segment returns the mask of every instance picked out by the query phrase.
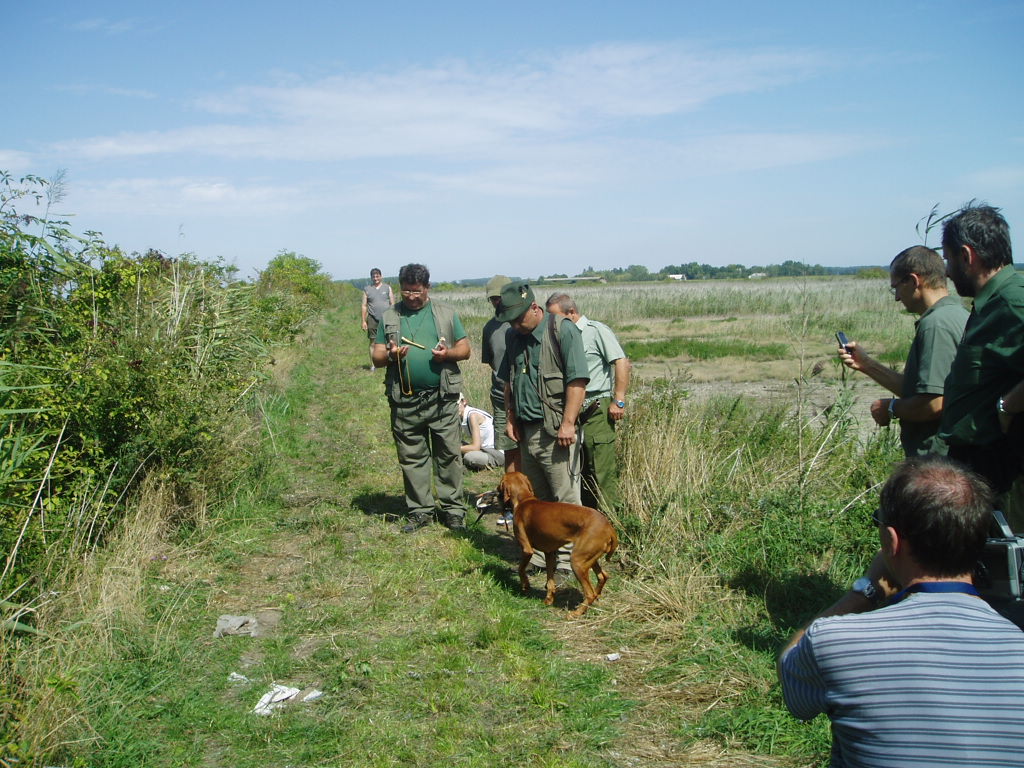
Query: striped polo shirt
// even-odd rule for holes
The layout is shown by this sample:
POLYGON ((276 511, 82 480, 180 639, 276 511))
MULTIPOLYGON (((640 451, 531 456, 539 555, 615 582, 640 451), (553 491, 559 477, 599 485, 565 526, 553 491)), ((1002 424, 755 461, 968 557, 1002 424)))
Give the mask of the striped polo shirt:
POLYGON ((978 598, 960 593, 914 593, 896 605, 869 612, 822 618, 813 622, 800 642, 784 656, 780 670, 785 703, 795 717, 806 720, 825 712, 832 721, 833 745, 831 766, 875 768, 913 766, 978 768, 1024 766, 1024 633, 978 598))

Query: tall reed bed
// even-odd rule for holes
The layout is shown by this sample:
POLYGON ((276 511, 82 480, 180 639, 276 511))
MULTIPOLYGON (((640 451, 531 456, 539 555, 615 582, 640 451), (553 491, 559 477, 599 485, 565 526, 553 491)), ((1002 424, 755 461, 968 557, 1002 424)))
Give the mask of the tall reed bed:
POLYGON ((864 440, 853 427, 847 391, 838 382, 831 407, 819 412, 801 405, 799 384, 792 384, 792 400, 767 403, 748 398, 722 396, 699 402, 689 399, 685 384, 662 381, 642 382, 631 395, 630 417, 619 434, 623 503, 612 515, 620 534, 622 564, 633 575, 619 584, 625 593, 607 613, 607 631, 626 647, 641 649, 652 679, 666 683, 648 686, 644 706, 655 731, 742 745, 747 749, 816 759, 827 752, 828 732, 820 723, 810 729, 787 716, 774 679, 773 654, 796 627, 835 598, 862 571, 879 545, 870 519, 880 485, 901 453, 893 436, 883 432, 864 440), (679 689, 691 693, 683 700, 671 693, 679 689))

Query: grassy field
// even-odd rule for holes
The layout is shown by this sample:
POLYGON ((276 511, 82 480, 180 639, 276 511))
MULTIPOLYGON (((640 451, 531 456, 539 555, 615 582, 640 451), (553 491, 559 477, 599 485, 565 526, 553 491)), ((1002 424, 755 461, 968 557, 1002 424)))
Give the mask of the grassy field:
MULTIPOLYGON (((827 761, 827 721, 798 724, 783 710, 773 672, 773 653, 790 631, 858 576, 873 548, 869 519, 879 484, 899 450, 891 433, 858 430, 853 386, 834 364, 834 331, 840 328, 873 350, 905 351, 912 320, 896 312, 882 281, 810 280, 628 286, 572 290, 586 315, 609 322, 629 344, 662 344, 665 355, 637 356, 636 377, 620 439, 625 505, 615 520, 622 543, 606 593, 584 621, 563 619, 580 595, 570 584, 553 609, 517 593, 514 544, 486 518, 461 537, 434 525, 410 537, 397 531, 403 505, 380 374, 369 372, 356 306, 342 307, 275 365, 276 388, 253 414, 265 434, 263 457, 231 496, 185 511, 154 482, 115 540, 39 607, 38 625, 49 637, 18 640, 0 664, 0 715, 22 721, 7 754, 50 765, 113 766, 243 765, 672 766, 817 766, 827 761), (323 699, 264 719, 250 712, 272 682, 324 690, 323 699), (212 637, 218 615, 260 612, 278 621, 266 637, 212 637), (757 367, 777 363, 773 398, 749 398, 723 386, 762 381, 757 367), (718 395, 693 397, 698 380, 721 384, 718 395)), ((479 289, 434 295, 457 304, 476 347, 487 306, 479 289)), ((476 359, 464 364, 470 401, 485 405, 489 373, 476 359)), ((496 472, 467 477, 467 491, 493 488, 496 472)))

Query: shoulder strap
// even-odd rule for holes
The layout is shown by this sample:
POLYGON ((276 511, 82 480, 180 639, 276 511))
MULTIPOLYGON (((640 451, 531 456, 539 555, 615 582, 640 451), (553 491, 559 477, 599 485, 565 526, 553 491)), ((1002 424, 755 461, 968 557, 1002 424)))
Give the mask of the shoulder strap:
POLYGON ((561 347, 558 329, 559 320, 567 319, 553 313, 549 313, 548 318, 548 333, 552 344, 563 369, 564 369, 565 361, 561 347))

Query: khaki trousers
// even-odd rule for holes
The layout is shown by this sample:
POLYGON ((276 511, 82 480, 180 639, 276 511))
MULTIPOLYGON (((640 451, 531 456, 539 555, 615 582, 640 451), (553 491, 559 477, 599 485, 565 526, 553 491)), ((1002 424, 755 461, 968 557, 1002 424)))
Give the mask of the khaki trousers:
POLYGON ((566 447, 559 446, 557 440, 546 432, 541 423, 520 425, 520 447, 524 472, 530 480, 536 496, 541 500, 566 502, 576 504, 581 504, 581 495, 578 440, 572 446, 566 447))
POLYGON ((399 462, 403 475, 406 502, 410 519, 422 519, 433 515, 436 501, 449 519, 453 517, 464 518, 466 512, 462 496, 463 464, 461 458, 461 438, 457 396, 442 397, 437 389, 418 393, 391 404, 391 424, 399 462))

